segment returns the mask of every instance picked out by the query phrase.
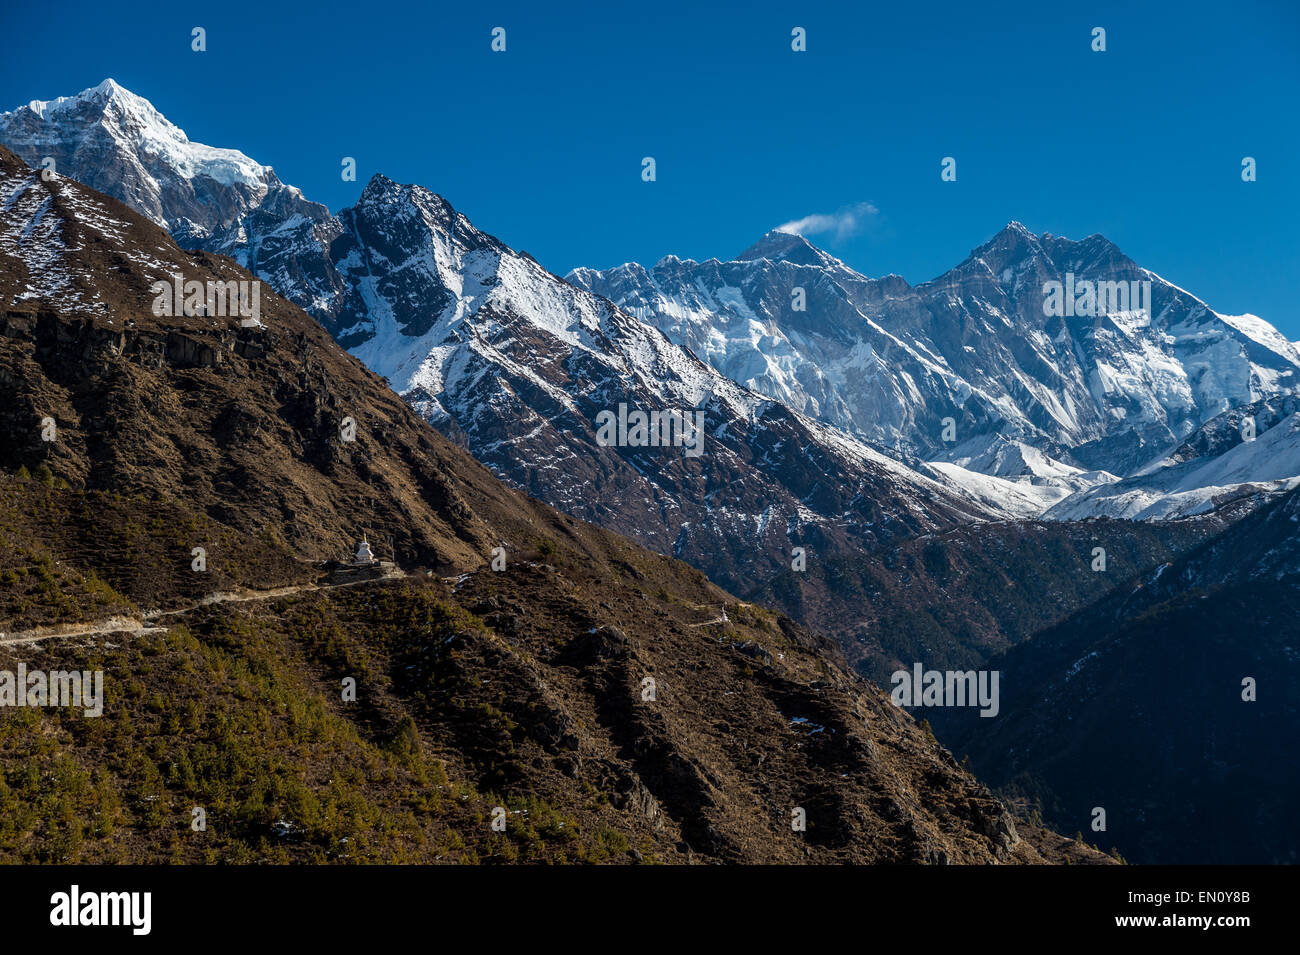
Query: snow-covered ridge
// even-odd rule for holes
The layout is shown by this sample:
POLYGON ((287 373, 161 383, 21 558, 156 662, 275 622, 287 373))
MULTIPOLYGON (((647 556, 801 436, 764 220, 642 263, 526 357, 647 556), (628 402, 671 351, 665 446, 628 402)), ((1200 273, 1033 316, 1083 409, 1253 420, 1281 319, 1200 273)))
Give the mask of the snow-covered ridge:
POLYGON ((1080 471, 1124 475, 1185 438, 1206 420, 1240 405, 1296 389, 1300 379, 1300 350, 1256 316, 1221 316, 1188 292, 1135 264, 1100 234, 1079 241, 1032 233, 1014 221, 943 277, 914 287, 895 275, 875 280, 859 274, 796 236, 766 236, 735 260, 698 262, 667 257, 649 269, 634 263, 603 271, 579 268, 566 277, 574 284, 606 296, 745 385, 875 444, 950 464, 953 444, 993 435, 1054 457, 1080 471), (1153 304, 1149 314, 1130 309, 1064 319, 1046 315, 1043 287, 1070 272, 1089 282, 1150 283, 1153 304), (944 436, 947 417, 956 423, 956 437, 944 436))
POLYGON ((1088 471, 1053 458, 1038 448, 996 435, 982 435, 970 439, 928 463, 925 470, 943 474, 955 483, 972 485, 983 499, 998 502, 1004 507, 1026 517, 1037 517, 1059 502, 1088 489, 1117 482, 1120 477, 1102 470, 1088 471))
POLYGON ((1071 520, 1097 516, 1142 520, 1164 520, 1205 513, 1229 503, 1250 499, 1260 501, 1300 484, 1300 398, 1280 398, 1248 409, 1253 414, 1242 414, 1242 408, 1219 417, 1199 429, 1195 442, 1206 449, 1198 454, 1189 444, 1151 461, 1124 480, 1081 490, 1055 503, 1044 515, 1051 520, 1071 520), (1244 418, 1250 418, 1252 426, 1243 428, 1244 418))

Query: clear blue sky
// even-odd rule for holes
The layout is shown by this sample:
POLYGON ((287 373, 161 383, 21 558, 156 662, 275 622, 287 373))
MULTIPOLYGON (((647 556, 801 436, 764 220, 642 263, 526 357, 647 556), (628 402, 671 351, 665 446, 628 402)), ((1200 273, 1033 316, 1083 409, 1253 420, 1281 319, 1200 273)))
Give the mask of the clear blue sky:
POLYGON ((6 4, 0 18, 0 109, 76 92, 110 76, 147 98, 198 142, 241 149, 334 210, 351 203, 375 171, 439 191, 477 224, 561 274, 578 265, 601 267, 665 255, 730 258, 772 226, 869 202, 877 210, 856 234, 821 233, 810 238, 868 275, 896 272, 917 283, 952 267, 1009 220, 1072 238, 1102 232, 1138 261, 1227 313, 1254 311, 1300 340, 1300 122, 1300 5, 1293 0, 1204 2, 747 3, 314 3, 295 6, 266 0, 252 4, 122 3, 6 4), (340 181, 342 156, 358 158, 358 183, 340 181), (208 52, 190 52, 190 28, 207 28, 208 52), (792 27, 807 28, 808 53, 790 52, 792 27), (943 156, 957 157, 957 183, 939 181, 943 156), (1243 156, 1258 160, 1258 182, 1240 181, 1243 156), (656 157, 659 181, 642 183, 640 161, 656 157), (491 29, 507 28, 507 52, 490 51, 491 29), (1094 26, 1107 29, 1107 53, 1089 49, 1094 26))

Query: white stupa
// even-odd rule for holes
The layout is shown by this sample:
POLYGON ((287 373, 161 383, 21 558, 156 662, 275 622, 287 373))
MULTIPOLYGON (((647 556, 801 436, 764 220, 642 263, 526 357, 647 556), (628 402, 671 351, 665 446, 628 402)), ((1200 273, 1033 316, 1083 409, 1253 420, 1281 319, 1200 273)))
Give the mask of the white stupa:
POLYGON ((363 539, 360 543, 354 560, 354 564, 359 565, 371 565, 379 562, 373 554, 367 539, 363 534, 363 539))

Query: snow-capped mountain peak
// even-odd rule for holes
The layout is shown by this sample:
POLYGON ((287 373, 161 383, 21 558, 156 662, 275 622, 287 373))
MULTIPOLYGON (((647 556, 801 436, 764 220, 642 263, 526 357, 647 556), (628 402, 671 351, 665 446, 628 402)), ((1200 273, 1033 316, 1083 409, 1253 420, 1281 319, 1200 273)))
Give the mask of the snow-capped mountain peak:
POLYGON ((184 220, 207 232, 230 226, 240 215, 262 204, 273 190, 283 188, 270 167, 260 165, 239 150, 216 148, 193 142, 149 102, 110 79, 75 95, 44 101, 35 100, 18 109, 0 115, 0 139, 33 166, 53 158, 56 171, 72 175, 91 186, 119 196, 162 225, 173 229, 184 220))
POLYGON ((348 307, 350 295, 328 259, 328 247, 342 229, 325 206, 306 200, 298 189, 280 182, 271 166, 260 164, 237 149, 213 147, 193 141, 146 100, 109 79, 74 96, 34 102, 0 116, 0 140, 32 167, 54 160, 54 170, 119 199, 166 228, 184 248, 200 248, 225 254, 273 284, 280 293, 321 317, 348 307))
POLYGON ((131 92, 111 78, 107 78, 99 84, 72 96, 62 96, 48 101, 32 100, 26 105, 27 109, 44 120, 49 121, 76 112, 88 104, 97 104, 102 111, 115 113, 119 117, 135 116, 143 122, 175 131, 174 126, 163 117, 149 101, 131 92))
POLYGON ((764 259, 775 262, 787 262, 798 265, 818 266, 825 268, 845 267, 842 262, 819 248, 803 236, 797 233, 774 230, 768 232, 756 242, 737 256, 737 261, 746 261, 764 259))

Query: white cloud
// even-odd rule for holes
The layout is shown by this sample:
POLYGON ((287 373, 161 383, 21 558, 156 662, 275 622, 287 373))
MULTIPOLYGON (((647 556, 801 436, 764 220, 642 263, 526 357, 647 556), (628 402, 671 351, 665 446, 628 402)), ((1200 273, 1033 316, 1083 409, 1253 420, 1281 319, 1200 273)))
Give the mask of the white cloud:
POLYGON ((840 240, 857 233, 872 219, 879 214, 876 206, 869 202, 859 202, 828 214, 814 214, 778 226, 775 231, 806 236, 829 233, 834 233, 835 239, 840 240))

